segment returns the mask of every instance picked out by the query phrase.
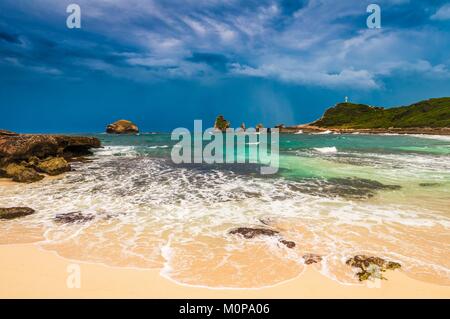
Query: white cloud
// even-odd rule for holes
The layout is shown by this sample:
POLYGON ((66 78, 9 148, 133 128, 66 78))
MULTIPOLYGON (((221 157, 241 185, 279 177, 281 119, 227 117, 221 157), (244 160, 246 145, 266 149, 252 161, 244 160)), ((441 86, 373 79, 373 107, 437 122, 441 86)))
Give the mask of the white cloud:
POLYGON ((450 20, 450 4, 445 4, 445 5, 438 9, 437 12, 433 15, 431 17, 432 20, 450 20))
MULTIPOLYGON (((115 53, 102 53, 80 63, 87 68, 127 77, 143 78, 203 77, 212 75, 253 76, 300 84, 333 87, 347 86, 368 89, 377 89, 383 86, 383 78, 391 76, 397 72, 409 72, 437 76, 447 76, 450 62, 443 52, 450 46, 448 31, 434 29, 430 26, 418 28, 405 28, 368 30, 364 24, 366 14, 365 4, 349 0, 336 1, 326 0, 312 0, 295 12, 285 14, 281 1, 271 0, 261 0, 250 5, 246 0, 231 0, 78 0, 85 21, 83 30, 91 36, 78 41, 64 37, 64 44, 70 43, 70 50, 77 50, 77 45, 85 51, 94 52, 97 48, 96 38, 100 43, 105 39, 113 51, 122 52, 117 55, 119 63, 101 58, 115 53), (202 60, 195 62, 189 59, 195 52, 216 54, 229 58, 229 70, 223 69, 222 74, 202 60), (430 46, 435 47, 430 55, 430 46)), ((56 7, 59 13, 50 13, 45 23, 60 23, 60 15, 64 15, 66 10, 60 10, 60 2, 53 0, 35 0, 31 6, 39 13, 37 6, 56 7)), ((450 19, 450 4, 442 7, 433 15, 433 19, 450 19)), ((390 5, 401 6, 410 0, 381 1, 383 10, 387 10, 390 5)))

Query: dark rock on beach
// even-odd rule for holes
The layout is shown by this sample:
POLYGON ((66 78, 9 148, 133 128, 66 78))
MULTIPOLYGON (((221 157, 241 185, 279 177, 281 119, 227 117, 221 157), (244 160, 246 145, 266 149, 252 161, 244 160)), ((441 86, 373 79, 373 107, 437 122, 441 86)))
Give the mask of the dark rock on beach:
POLYGON ((361 282, 370 279, 387 279, 381 274, 388 270, 394 270, 399 268, 402 266, 396 262, 388 261, 379 257, 361 255, 357 255, 347 260, 346 264, 354 268, 359 268, 360 271, 356 274, 361 282))
POLYGON ((308 265, 321 262, 322 260, 322 256, 315 254, 304 254, 303 257, 305 264, 308 265))
POLYGON ((247 239, 251 239, 260 236, 274 236, 279 234, 279 232, 274 230, 263 228, 254 228, 244 227, 240 227, 235 229, 234 229, 229 232, 231 234, 237 234, 241 235, 245 238, 247 239))
POLYGON ((286 246, 286 247, 291 249, 295 247, 296 246, 295 242, 282 239, 281 241, 280 239, 280 243, 281 243, 286 246))
POLYGON ((126 120, 119 120, 107 126, 106 132, 110 134, 135 134, 139 133, 139 129, 138 128, 135 124, 130 121, 126 120))
POLYGON ((401 186, 397 185, 387 185, 374 180, 364 179, 353 177, 347 178, 331 178, 326 180, 322 179, 308 179, 295 183, 289 184, 289 188, 293 191, 297 191, 313 195, 333 197, 340 197, 352 199, 366 199, 375 196, 377 191, 388 190, 392 190, 392 191, 401 189, 401 186))
POLYGON ((44 135, 20 134, 18 135, 4 135, 0 136, 0 157, 9 160, 26 160, 33 156, 40 158, 45 158, 50 157, 61 156, 65 157, 65 153, 72 156, 80 154, 84 155, 92 148, 99 148, 101 145, 99 139, 92 137, 75 136, 53 135, 44 135))
MULTIPOLYGON (((242 236, 246 239, 252 239, 256 237, 265 236, 271 237, 273 236, 277 236, 281 233, 280 232, 275 230, 264 228, 260 228, 240 227, 229 231, 229 234, 237 235, 237 234, 242 236)), ((288 248, 292 249, 296 246, 295 242, 286 240, 281 238, 279 242, 288 248)))
POLYGON ((83 214, 80 212, 72 212, 68 213, 65 213, 56 215, 54 219, 55 222, 63 224, 82 223, 87 222, 92 220, 96 217, 95 216, 90 214, 83 214))
POLYGON ((53 158, 50 158, 37 163, 36 167, 40 171, 49 175, 53 176, 58 175, 71 170, 71 168, 67 161, 62 157, 57 157, 53 158))
POLYGON ((0 136, 14 136, 19 134, 17 133, 6 130, 4 130, 0 129, 0 136))
POLYGON ((13 181, 29 183, 41 180, 44 176, 38 173, 45 173, 49 175, 57 175, 70 170, 70 166, 67 161, 77 157, 91 154, 91 149, 101 147, 100 141, 96 138, 79 136, 18 134, 10 132, 0 131, 0 168, 2 171, 2 175, 13 179, 13 181))
POLYGON ((13 181, 21 183, 30 183, 42 180, 45 177, 42 175, 37 173, 34 169, 26 167, 26 166, 14 163, 12 163, 7 166, 6 165, 5 173, 6 171, 6 176, 12 178, 13 181))
POLYGON ((32 209, 27 207, 13 207, 11 208, 0 208, 0 219, 13 219, 22 217, 30 215, 36 212, 32 209))

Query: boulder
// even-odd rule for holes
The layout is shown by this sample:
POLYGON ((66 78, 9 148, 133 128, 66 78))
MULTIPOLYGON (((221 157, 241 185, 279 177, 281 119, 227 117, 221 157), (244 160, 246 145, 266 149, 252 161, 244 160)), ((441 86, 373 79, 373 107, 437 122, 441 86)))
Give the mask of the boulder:
POLYGON ((42 180, 44 176, 39 174, 33 169, 20 164, 12 163, 7 166, 5 170, 7 177, 11 177, 13 181, 21 183, 30 183, 42 180))
POLYGON ((13 219, 30 215, 36 212, 32 209, 27 207, 13 207, 11 208, 0 208, 0 219, 13 219))
POLYGON ((58 175, 71 170, 71 167, 66 160, 62 157, 56 157, 54 158, 49 158, 40 162, 38 162, 36 166, 38 171, 45 173, 52 176, 58 175))
POLYGON ((258 132, 263 128, 265 127, 260 123, 256 125, 256 131, 258 132))
POLYGON ((138 128, 135 124, 130 121, 126 120, 120 120, 107 126, 106 132, 110 134, 134 134, 139 133, 139 129, 138 128))

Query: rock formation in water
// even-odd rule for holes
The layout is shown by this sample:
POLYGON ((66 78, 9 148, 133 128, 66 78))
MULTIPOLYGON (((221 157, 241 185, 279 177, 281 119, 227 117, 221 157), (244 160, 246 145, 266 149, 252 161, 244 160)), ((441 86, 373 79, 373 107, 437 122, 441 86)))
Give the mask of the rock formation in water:
POLYGON ((0 219, 13 219, 27 216, 35 213, 36 212, 32 209, 27 207, 13 207, 9 208, 0 208, 0 219))
POLYGON ((56 223, 64 224, 81 223, 87 222, 92 220, 96 217, 95 216, 91 214, 83 214, 80 212, 71 212, 69 213, 65 213, 56 215, 54 219, 56 223))
POLYGON ((139 129, 138 128, 135 124, 130 121, 126 120, 120 120, 108 125, 106 129, 106 132, 110 134, 135 134, 139 133, 139 129))
POLYGON ((0 177, 7 177, 17 182, 29 183, 39 181, 45 177, 38 173, 44 173, 50 175, 57 175, 70 170, 70 165, 66 162, 80 157, 92 154, 91 149, 102 147, 99 139, 92 137, 53 135, 3 133, 6 131, 1 131, 0 136, 0 177))
POLYGON ((223 115, 219 115, 216 119, 214 125, 215 130, 226 131, 227 128, 230 128, 230 122, 224 119, 223 115))
POLYGON ((256 132, 261 132, 259 131, 265 127, 261 124, 261 123, 257 125, 256 126, 256 132))
POLYGON ((6 130, 4 130, 0 129, 0 136, 4 135, 9 136, 19 135, 18 134, 18 133, 13 132, 6 130))

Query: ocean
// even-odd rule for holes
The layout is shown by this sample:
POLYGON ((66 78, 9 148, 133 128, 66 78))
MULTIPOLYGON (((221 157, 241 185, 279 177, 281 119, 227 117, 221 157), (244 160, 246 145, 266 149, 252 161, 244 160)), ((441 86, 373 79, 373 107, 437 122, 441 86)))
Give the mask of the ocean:
POLYGON ((49 178, 34 184, 0 185, 0 207, 29 206, 38 212, 22 219, 0 222, 0 244, 33 242, 66 258, 123 267, 160 269, 161 275, 181 284, 219 288, 257 288, 275 285, 302 275, 307 267, 315 267, 324 275, 343 284, 360 284, 353 269, 344 262, 355 255, 379 256, 400 263, 404 272, 411 278, 450 286, 450 137, 438 136, 368 135, 356 134, 280 134, 280 168, 275 175, 259 175, 259 164, 174 164, 169 156, 176 141, 171 141, 170 134, 143 134, 136 136, 93 134, 101 140, 103 146, 87 161, 72 164, 74 170, 57 178, 49 178), (238 227, 268 228, 277 232, 275 236, 260 236, 249 239, 228 232, 238 227), (82 222, 60 223, 55 220, 55 215, 77 212, 86 217, 82 222), (307 266, 303 257, 308 254, 321 255, 321 262, 307 266), (280 240, 294 241, 296 247, 287 247, 280 240))

